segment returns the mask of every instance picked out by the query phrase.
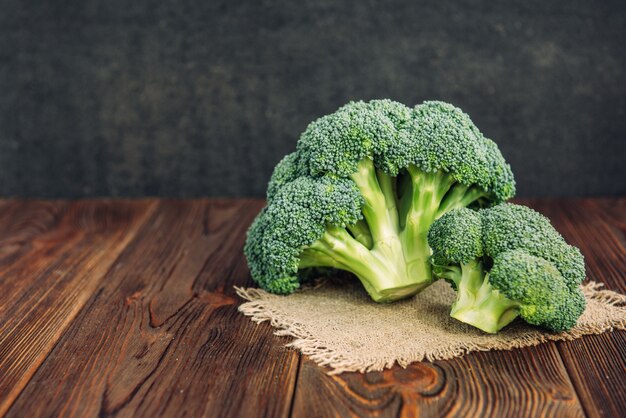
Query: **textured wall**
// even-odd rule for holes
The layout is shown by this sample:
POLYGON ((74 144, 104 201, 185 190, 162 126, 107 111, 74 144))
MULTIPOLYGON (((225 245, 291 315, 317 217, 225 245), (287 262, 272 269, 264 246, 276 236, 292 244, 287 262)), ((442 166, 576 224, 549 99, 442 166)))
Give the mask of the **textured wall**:
POLYGON ((385 2, 332 0, 300 1, 132 1, 110 0, 55 1, 1 0, 0 27, 0 195, 67 197, 101 195, 143 196, 262 195, 273 165, 291 149, 308 122, 350 100, 389 97, 411 105, 434 97, 452 102, 468 112, 482 131, 497 142, 516 172, 520 196, 626 194, 626 50, 626 9, 623 1, 504 1, 389 1, 385 2))

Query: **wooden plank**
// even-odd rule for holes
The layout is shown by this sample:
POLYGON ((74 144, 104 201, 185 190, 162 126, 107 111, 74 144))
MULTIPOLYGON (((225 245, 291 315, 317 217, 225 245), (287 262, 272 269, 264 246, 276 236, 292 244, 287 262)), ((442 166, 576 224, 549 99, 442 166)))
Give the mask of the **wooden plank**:
MULTIPOLYGON (((605 283, 606 288, 626 294, 626 198, 619 199, 584 199, 560 201, 530 201, 530 205, 550 217, 555 226, 571 244, 578 246, 586 257, 588 279, 605 283)), ((585 410, 589 416, 601 416, 612 417, 623 416, 626 410, 626 391, 624 387, 626 380, 626 331, 616 331, 571 341, 558 343, 558 348, 585 410)))
POLYGON ((0 312, 0 407, 0 416, 7 410, 50 351, 68 325, 91 295, 106 271, 126 244, 150 207, 150 202, 129 202, 85 201, 72 203, 16 201, 3 211, 0 223, 5 219, 12 220, 0 234, 0 293, 2 300, 0 312))
POLYGON ((406 369, 395 367, 384 372, 356 373, 345 373, 338 376, 329 376, 310 360, 304 360, 298 379, 293 412, 294 417, 365 416, 394 417, 398 416, 415 417, 480 417, 484 416, 521 417, 571 417, 584 416, 580 404, 565 372, 559 354, 552 343, 508 352, 501 351, 472 353, 461 358, 445 361, 413 363, 406 369))
POLYGON ((241 252, 246 229, 263 204, 259 201, 241 200, 237 201, 164 201, 108 272, 99 288, 31 380, 9 412, 7 416, 77 416, 84 417, 104 415, 137 416, 286 416, 289 412, 298 362, 298 354, 283 347, 285 340, 277 339, 268 325, 256 326, 236 311, 238 302, 231 285, 249 285, 249 274, 241 252))
MULTIPOLYGON (((34 237, 48 231, 59 222, 60 215, 67 206, 67 202, 59 201, 36 201, 11 199, 13 200, 3 200, 0 209, 0 269, 5 267, 20 257, 21 253, 28 251, 34 237)), ((5 279, 3 278, 0 286, 3 285, 5 279)))
POLYGON ((9 307, 16 306, 15 297, 23 293, 23 289, 29 287, 36 278, 30 276, 18 278, 7 274, 6 270, 17 260, 32 249, 33 239, 49 231, 57 225, 67 206, 67 202, 55 201, 28 201, 12 199, 0 201, 0 327, 7 320, 6 312, 9 307))

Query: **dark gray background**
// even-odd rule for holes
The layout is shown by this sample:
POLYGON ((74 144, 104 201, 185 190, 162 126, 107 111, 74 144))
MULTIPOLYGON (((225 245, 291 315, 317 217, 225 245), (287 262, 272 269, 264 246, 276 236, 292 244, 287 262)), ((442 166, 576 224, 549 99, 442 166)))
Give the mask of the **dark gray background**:
POLYGON ((387 2, 328 0, 306 1, 119 1, 0 1, 0 195, 54 197, 101 196, 213 196, 261 196, 274 164, 294 147, 297 137, 310 121, 352 99, 391 98, 412 105, 429 98, 450 101, 468 112, 482 131, 497 142, 516 173, 520 196, 626 194, 626 109, 625 58, 626 25, 624 1, 463 1, 403 1, 387 2))

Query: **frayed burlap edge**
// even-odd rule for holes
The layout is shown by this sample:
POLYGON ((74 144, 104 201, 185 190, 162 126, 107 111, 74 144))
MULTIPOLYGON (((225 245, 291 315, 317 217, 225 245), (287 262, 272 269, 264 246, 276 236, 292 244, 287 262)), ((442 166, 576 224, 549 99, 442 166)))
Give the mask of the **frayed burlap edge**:
POLYGON ((435 349, 428 352, 413 352, 400 358, 386 358, 374 357, 366 359, 354 359, 326 346, 307 330, 304 326, 283 313, 272 304, 272 300, 283 297, 271 294, 260 289, 235 287, 237 294, 247 301, 239 306, 238 310, 256 323, 268 321, 272 327, 276 328, 275 335, 292 337, 296 339, 285 345, 297 349, 321 366, 327 366, 331 375, 354 371, 362 372, 377 371, 393 367, 396 362, 403 368, 414 362, 426 360, 430 361, 450 359, 475 351, 505 350, 533 346, 550 341, 572 340, 585 335, 598 334, 616 329, 626 330, 626 308, 620 306, 626 304, 626 295, 603 289, 604 283, 589 282, 581 286, 585 297, 624 311, 623 319, 615 320, 607 320, 599 324, 590 324, 578 325, 569 331, 555 334, 546 332, 519 336, 514 340, 483 344, 461 341, 452 345, 435 349))

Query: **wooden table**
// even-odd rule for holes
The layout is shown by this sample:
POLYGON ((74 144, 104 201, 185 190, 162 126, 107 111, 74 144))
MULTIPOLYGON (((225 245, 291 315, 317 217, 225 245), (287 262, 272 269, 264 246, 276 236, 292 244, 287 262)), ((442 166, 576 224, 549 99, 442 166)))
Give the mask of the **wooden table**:
MULTIPOLYGON (((60 201, 0 200, 0 414, 12 417, 59 416, 138 416, 241 417, 272 416, 325 417, 339 415, 506 417, 517 416, 626 416, 626 333, 621 331, 513 351, 475 353, 450 361, 416 363, 407 368, 367 374, 349 373, 331 377, 305 357, 283 346, 289 339, 274 336, 268 324, 256 325, 236 311, 240 301, 233 292, 233 285, 252 286, 242 250, 246 228, 264 203, 258 200, 106 200, 60 201)), ((626 293, 626 198, 619 199, 541 200, 523 201, 550 217, 569 242, 581 248, 587 260, 589 278, 606 283, 608 288, 626 293)))

